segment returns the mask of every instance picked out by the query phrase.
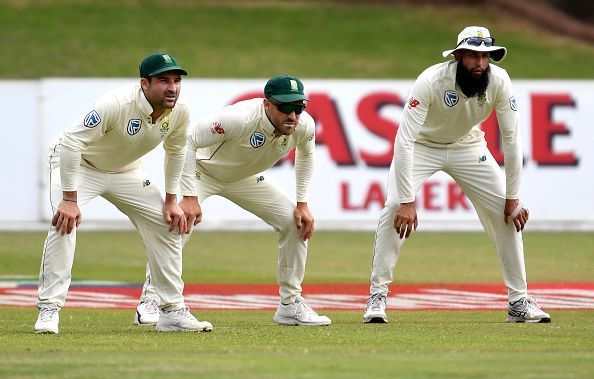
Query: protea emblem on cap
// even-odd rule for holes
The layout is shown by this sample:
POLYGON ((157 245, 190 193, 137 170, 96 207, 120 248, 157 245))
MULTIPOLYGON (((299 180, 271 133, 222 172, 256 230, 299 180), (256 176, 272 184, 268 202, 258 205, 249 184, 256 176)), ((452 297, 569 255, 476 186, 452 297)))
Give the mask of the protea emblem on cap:
POLYGON ((451 107, 455 106, 458 102, 459 98, 458 93, 454 90, 449 90, 444 92, 444 100, 445 104, 449 107, 451 107))
POLYGON ((291 79, 290 82, 291 91, 298 91, 298 85, 296 81, 291 79))
POLYGON ((165 62, 169 64, 173 63, 172 62, 172 61, 171 57, 167 54, 163 54, 162 56, 165 62))
POLYGON ((477 35, 479 38, 483 38, 484 36, 483 32, 481 31, 483 30, 477 30, 477 35))

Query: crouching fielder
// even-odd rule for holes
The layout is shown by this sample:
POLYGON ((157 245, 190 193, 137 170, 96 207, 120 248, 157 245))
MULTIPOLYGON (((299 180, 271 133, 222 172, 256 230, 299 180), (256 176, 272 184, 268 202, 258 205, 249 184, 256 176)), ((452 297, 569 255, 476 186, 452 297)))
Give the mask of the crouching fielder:
POLYGON ((418 224, 415 202, 415 195, 424 181, 437 171, 443 171, 450 175, 463 190, 473 204, 486 233, 494 243, 499 255, 504 283, 508 290, 508 322, 550 322, 550 316, 539 308, 533 298, 528 297, 522 238, 521 233, 528 219, 528 210, 521 207, 519 198, 522 158, 517 112, 517 104, 507 71, 489 62, 500 62, 506 54, 506 48, 493 45, 495 41, 485 27, 469 26, 459 34, 456 47, 443 53, 444 57, 452 53, 454 60, 430 66, 417 79, 405 106, 403 120, 396 136, 394 158, 390 167, 386 204, 381 213, 376 235, 371 277, 370 296, 364 316, 364 322, 386 322, 386 299, 401 246, 418 224), (505 177, 487 147, 483 132, 476 126, 486 119, 495 109, 501 133, 505 159, 505 177))
MULTIPOLYGON (((265 98, 258 98, 239 102, 225 108, 218 114, 198 122, 188 139, 188 157, 196 157, 186 160, 182 177, 182 193, 184 197, 180 204, 188 219, 188 226, 196 225, 201 219, 202 214, 198 200, 202 202, 212 195, 222 196, 262 219, 277 231, 279 249, 277 277, 280 290, 280 303, 274 317, 275 323, 287 325, 328 325, 332 323, 328 317, 318 315, 307 303, 301 295, 307 255, 307 242, 314 230, 314 219, 307 205, 307 194, 314 164, 315 134, 315 123, 311 116, 305 112, 307 99, 305 95, 302 82, 297 78, 285 74, 269 79, 264 88, 265 98), (295 148, 296 203, 268 176, 262 172, 273 166, 295 148)), ((150 273, 147 277, 137 312, 145 318, 150 318, 150 303, 155 296, 150 273)))
POLYGON ((175 200, 184 160, 189 116, 188 108, 182 104, 176 105, 181 87, 181 76, 186 74, 174 57, 163 53, 153 53, 145 58, 140 65, 140 83, 118 89, 100 98, 79 121, 67 127, 50 149, 50 172, 51 204, 54 216, 44 247, 39 279, 38 300, 39 315, 34 328, 36 333, 56 334, 59 330, 59 311, 64 306, 70 282, 75 250, 77 228, 82 220, 81 209, 97 196, 102 196, 129 217, 142 238, 153 274, 156 310, 156 327, 158 331, 211 331, 211 323, 198 321, 184 304, 182 273, 182 244, 180 235, 187 231, 185 216, 175 200), (165 202, 160 192, 140 169, 140 158, 153 149, 162 142, 166 153, 165 174, 165 202))

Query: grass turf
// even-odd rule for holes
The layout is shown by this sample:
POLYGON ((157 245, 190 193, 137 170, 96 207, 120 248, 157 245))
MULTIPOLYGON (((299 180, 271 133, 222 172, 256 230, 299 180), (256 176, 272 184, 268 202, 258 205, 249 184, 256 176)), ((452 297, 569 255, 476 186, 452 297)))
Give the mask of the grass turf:
POLYGON ((31 331, 36 315, 35 309, 15 308, 0 308, 1 315, 0 355, 3 363, 0 369, 0 377, 117 377, 136 378, 166 376, 171 377, 240 378, 558 378, 589 378, 594 367, 594 321, 591 311, 552 311, 553 324, 505 324, 505 312, 420 312, 408 311, 388 312, 392 322, 385 325, 361 323, 361 312, 325 311, 334 321, 330 327, 283 327, 272 324, 272 311, 203 311, 199 316, 214 323, 216 329, 211 333, 158 333, 150 328, 132 326, 132 311, 66 309, 62 310, 61 335, 34 335, 31 331))
MULTIPOLYGON (((483 233, 417 233, 403 246, 396 271, 396 283, 500 283, 501 277, 497 254, 494 247, 483 233)), ((194 232, 184 251, 184 280, 188 283, 276 283, 277 245, 275 232, 194 232)), ((524 233, 526 263, 529 282, 594 282, 594 233, 524 233)), ((83 223, 79 232, 73 272, 74 279, 123 281, 137 283, 144 281, 145 253, 140 239, 134 231, 118 232, 85 232, 83 223)), ((317 231, 310 241, 305 283, 368 282, 373 251, 374 234, 369 232, 337 232, 317 231)), ((0 274, 38 275, 45 232, 27 233, 0 232, 0 274)))
MULTIPOLYGON (((219 378, 514 378, 589 378, 594 369, 594 319, 591 311, 552 311, 553 324, 505 325, 505 311, 452 312, 389 311, 389 325, 365 325, 361 323, 362 311, 321 311, 332 318, 333 326, 320 328, 279 327, 272 323, 273 311, 200 311, 198 317, 213 322, 215 329, 211 334, 160 334, 149 328, 133 327, 133 310, 89 310, 65 308, 61 313, 61 335, 34 335, 32 330, 37 314, 35 308, 0 308, 0 377, 21 378, 42 377, 46 378, 113 377, 140 378, 161 376, 219 378)), ((444 283, 501 282, 495 250, 482 233, 418 233, 404 247, 396 273, 396 283, 444 283)), ((276 268, 276 237, 274 232, 216 233, 194 233, 185 253, 184 276, 187 283, 274 283, 276 268)), ((525 233, 528 279, 541 282, 593 281, 594 233, 525 233)), ((73 274, 79 279, 142 281, 145 261, 142 245, 134 232, 88 232, 83 229, 80 233, 73 274)), ((317 232, 310 244, 306 283, 368 282, 373 233, 335 232, 317 232)), ((37 275, 44 233, 2 233, 0 237, 0 274, 37 275)))
POLYGON ((425 68, 443 60, 441 52, 453 47, 457 34, 465 25, 487 25, 500 44, 508 47, 509 53, 502 65, 516 78, 592 78, 594 74, 590 62, 594 61, 594 50, 591 45, 560 37, 526 23, 522 16, 484 10, 484 5, 445 6, 356 4, 285 1, 169 1, 155 0, 133 1, 46 0, 42 1, 14 0, 0 0, 0 33, 3 37, 3 55, 8 58, 0 60, 0 78, 83 77, 134 77, 139 60, 148 53, 157 50, 167 51, 178 57, 192 78, 210 77, 265 78, 287 72, 306 78, 414 78, 425 68))

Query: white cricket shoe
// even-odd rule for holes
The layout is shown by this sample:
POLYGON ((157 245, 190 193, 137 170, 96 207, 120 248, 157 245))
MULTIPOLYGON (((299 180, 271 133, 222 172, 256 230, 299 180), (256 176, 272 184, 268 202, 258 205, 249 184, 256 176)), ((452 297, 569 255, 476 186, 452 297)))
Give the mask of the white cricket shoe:
POLYGON ((274 321, 279 324, 286 325, 319 326, 326 326, 331 324, 331 320, 326 316, 320 316, 308 305, 303 297, 297 296, 295 302, 287 305, 280 303, 274 317, 274 321))
POLYGON ((159 310, 157 300, 153 299, 140 303, 136 309, 136 314, 134 320, 134 325, 156 325, 159 319, 159 310))
POLYGON ((386 302, 387 298, 386 295, 377 293, 370 296, 368 300, 366 309, 363 318, 365 323, 387 323, 388 321, 386 313, 386 302))
POLYGON ((186 306, 180 310, 166 311, 160 310, 158 321, 156 325, 156 330, 162 332, 208 332, 212 331, 213 327, 211 323, 206 321, 198 321, 190 312, 189 307, 186 306))
POLYGON ((526 322, 531 323, 550 323, 551 321, 550 315, 539 308, 534 297, 524 297, 514 302, 510 302, 509 305, 507 323, 522 323, 526 322))
POLYGON ((59 315, 60 307, 56 304, 41 304, 39 307, 39 315, 34 327, 35 334, 59 334, 59 315))

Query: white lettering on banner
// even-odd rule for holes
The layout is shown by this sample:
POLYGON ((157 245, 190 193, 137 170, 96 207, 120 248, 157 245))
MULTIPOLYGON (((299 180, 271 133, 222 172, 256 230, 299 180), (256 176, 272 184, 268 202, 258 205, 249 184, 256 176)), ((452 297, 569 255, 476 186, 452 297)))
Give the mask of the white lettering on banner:
MULTIPOLYGON (((389 166, 393 155, 394 139, 402 117, 403 108, 413 80, 310 80, 304 78, 306 92, 311 100, 307 110, 316 121, 316 164, 310 192, 309 204, 319 225, 339 221, 374 230, 384 200, 389 166)), ((594 116, 594 80, 574 81, 557 80, 541 81, 515 80, 514 85, 523 145, 524 165, 521 197, 532 213, 530 227, 557 228, 562 225, 572 228, 594 230, 594 197, 582 189, 594 188, 594 150, 590 145, 594 138, 594 128, 589 127, 594 116)), ((40 113, 34 119, 43 120, 42 129, 22 135, 40 135, 41 146, 27 145, 19 156, 34 157, 45 162, 45 153, 50 143, 67 124, 87 113, 96 98, 105 92, 121 85, 135 83, 137 79, 42 79, 39 86, 29 86, 29 91, 41 91, 30 96, 43 102, 40 106, 27 107, 26 114, 32 109, 40 113)), ((423 215, 419 228, 432 223, 435 229, 447 229, 462 222, 472 230, 481 228, 472 206, 447 175, 437 174, 430 179, 417 195, 423 215)), ((190 105, 192 123, 238 100, 262 95, 263 80, 186 79, 179 101, 190 105)), ((207 200, 203 206, 204 218, 203 226, 211 223, 222 227, 235 222, 253 223, 257 218, 225 200, 215 197, 207 200)), ((39 198, 39 212, 45 220, 51 219, 51 209, 46 203, 48 189, 47 174, 38 173, 43 188, 29 185, 30 170, 19 172, 14 187, 28 191, 28 198, 39 198)), ((125 216, 101 199, 90 203, 85 209, 85 221, 126 220, 125 216)), ((269 171, 269 176, 275 179, 290 195, 294 194, 294 172, 291 155, 269 171)), ((502 165, 503 153, 496 118, 492 115, 481 125, 493 157, 502 165)), ((155 149, 143 159, 144 169, 159 188, 163 189, 163 149, 155 149)), ((0 221, 7 221, 19 213, 4 207, 0 212, 0 221)), ((26 167, 46 167, 37 162, 26 167)), ((38 214, 33 212, 31 221, 38 221, 38 214)), ((40 123, 30 123, 30 128, 36 128, 40 123)), ((5 98, 4 91, 0 91, 0 100, 5 98)), ((7 85, 0 81, 0 89, 7 85)))

